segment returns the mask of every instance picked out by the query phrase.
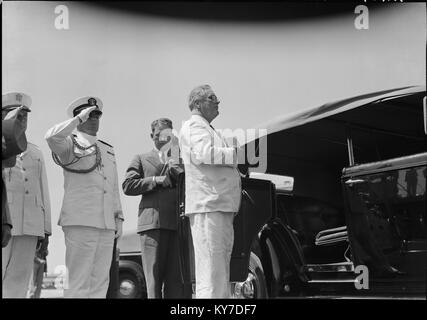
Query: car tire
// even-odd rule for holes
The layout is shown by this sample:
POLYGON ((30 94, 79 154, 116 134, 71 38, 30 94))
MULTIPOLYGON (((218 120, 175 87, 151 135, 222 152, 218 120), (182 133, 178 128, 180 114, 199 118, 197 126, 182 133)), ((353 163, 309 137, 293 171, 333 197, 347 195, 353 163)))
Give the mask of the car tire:
POLYGON ((233 298, 256 299, 268 298, 267 284, 261 261, 255 253, 251 252, 250 261, 248 271, 248 276, 246 281, 239 283, 235 283, 234 286, 233 298))
POLYGON ((267 298, 268 296, 267 284, 264 272, 262 266, 261 262, 258 256, 252 252, 251 251, 249 270, 249 274, 253 275, 254 276, 254 280, 253 280, 255 288, 255 293, 254 298, 258 299, 259 298, 267 298))
POLYGON ((123 299, 139 299, 146 298, 145 281, 139 278, 135 273, 128 271, 121 271, 119 275, 119 281, 118 298, 123 299))

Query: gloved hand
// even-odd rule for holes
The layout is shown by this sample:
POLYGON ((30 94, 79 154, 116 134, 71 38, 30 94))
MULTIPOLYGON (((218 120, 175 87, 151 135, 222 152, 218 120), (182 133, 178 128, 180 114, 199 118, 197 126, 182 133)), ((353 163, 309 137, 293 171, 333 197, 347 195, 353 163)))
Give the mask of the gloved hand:
POLYGON ((20 134, 25 131, 26 131, 27 125, 26 126, 27 118, 26 119, 25 115, 27 112, 28 108, 24 106, 20 106, 20 107, 14 109, 7 113, 4 119, 5 120, 13 119, 17 119, 19 121, 17 122, 18 126, 19 134, 20 134))
POLYGON ((97 106, 93 106, 82 110, 77 116, 78 117, 82 120, 82 123, 86 122, 88 119, 91 112, 97 108, 97 106))
POLYGON ((24 106, 21 106, 12 110, 7 113, 4 119, 5 120, 16 118, 17 118, 18 115, 23 112, 27 112, 24 110, 28 110, 28 108, 24 106))

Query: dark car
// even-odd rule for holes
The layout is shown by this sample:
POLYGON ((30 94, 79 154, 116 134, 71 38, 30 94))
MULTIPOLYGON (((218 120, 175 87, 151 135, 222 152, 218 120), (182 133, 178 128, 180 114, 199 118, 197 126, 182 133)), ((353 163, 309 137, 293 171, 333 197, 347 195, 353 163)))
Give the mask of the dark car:
MULTIPOLYGON (((381 91, 330 103, 265 124, 268 134, 246 144, 246 148, 257 147, 261 143, 267 143, 267 175, 254 177, 253 173, 242 179, 242 205, 234 223, 235 235, 230 278, 233 283, 233 297, 252 298, 316 295, 363 295, 387 297, 426 297, 427 252, 426 187, 427 146, 425 99, 425 87, 417 86, 381 91), (282 188, 277 181, 281 177, 292 177, 292 188, 282 188)), ((121 248, 120 273, 123 286, 122 295, 131 292, 130 297, 143 296, 144 284, 140 265, 139 244, 135 241, 135 249, 121 248), (126 291, 130 282, 137 289, 126 291)), ((177 213, 180 217, 181 270, 184 282, 190 285, 194 282, 194 266, 191 237, 187 219, 184 215, 183 175, 177 187, 177 213)))
POLYGON ((121 237, 117 245, 119 257, 119 279, 118 298, 132 299, 143 298, 147 297, 145 281, 141 257, 140 236, 135 232, 127 232, 121 237))

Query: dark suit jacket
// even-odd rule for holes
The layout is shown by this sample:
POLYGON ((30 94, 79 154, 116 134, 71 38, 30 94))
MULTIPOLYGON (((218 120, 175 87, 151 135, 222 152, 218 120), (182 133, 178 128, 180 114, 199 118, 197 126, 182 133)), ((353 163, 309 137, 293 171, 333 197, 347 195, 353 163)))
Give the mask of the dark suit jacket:
MULTIPOLYGON (((155 186, 153 180, 153 176, 160 176, 164 165, 160 161, 157 151, 153 150, 145 154, 136 155, 127 169, 125 179, 122 185, 125 194, 133 196, 138 195, 142 195, 139 207, 137 232, 156 229, 160 229, 177 230, 177 214, 176 210, 177 200, 177 192, 176 188, 165 188, 161 186, 155 186)), ((173 181, 176 177, 176 172, 184 171, 180 166, 175 166, 166 171, 173 181)))
POLYGON ((18 120, 14 119, 10 119, 8 120, 2 120, 2 224, 8 224, 12 226, 9 209, 7 203, 7 194, 5 184, 3 178, 3 168, 8 167, 13 167, 16 162, 16 155, 25 151, 27 147, 27 141, 25 133, 23 129, 19 126, 18 120))

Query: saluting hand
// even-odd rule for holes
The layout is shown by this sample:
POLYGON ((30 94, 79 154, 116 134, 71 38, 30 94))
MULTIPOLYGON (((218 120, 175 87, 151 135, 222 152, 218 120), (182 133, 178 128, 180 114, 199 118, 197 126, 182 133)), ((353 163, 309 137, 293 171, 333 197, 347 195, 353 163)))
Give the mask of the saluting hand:
POLYGON ((17 117, 21 112, 21 111, 25 109, 24 105, 14 109, 7 113, 4 119, 5 120, 14 119, 12 118, 17 118, 17 117))
POLYGON ((13 119, 17 119, 19 133, 25 132, 27 127, 26 122, 26 115, 24 115, 28 112, 24 110, 28 109, 28 108, 24 106, 20 106, 20 107, 14 109, 7 113, 4 119, 5 120, 13 119))
POLYGON ((88 119, 91 112, 97 108, 97 106, 94 106, 87 108, 81 111, 77 116, 78 117, 83 121, 81 122, 86 122, 88 119))

